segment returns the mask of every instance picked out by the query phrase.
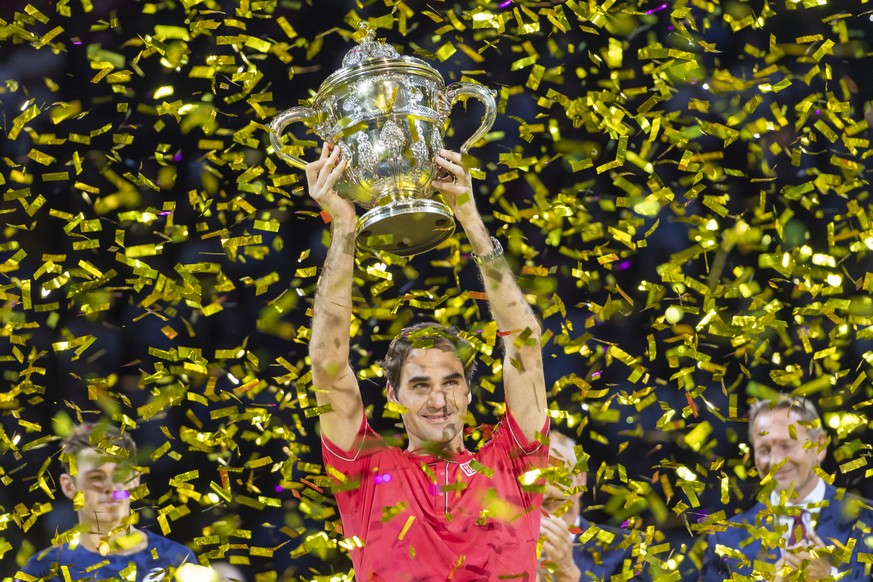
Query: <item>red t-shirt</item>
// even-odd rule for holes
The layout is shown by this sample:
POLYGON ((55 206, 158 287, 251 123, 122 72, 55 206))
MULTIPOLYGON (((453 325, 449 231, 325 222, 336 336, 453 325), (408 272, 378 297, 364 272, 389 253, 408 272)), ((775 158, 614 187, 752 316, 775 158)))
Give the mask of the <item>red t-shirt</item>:
MULTIPOLYGON (((358 537, 363 545, 350 551, 358 581, 531 581, 536 580, 536 545, 539 534, 542 494, 535 491, 544 482, 540 477, 526 486, 519 478, 529 471, 548 466, 548 447, 526 438, 508 411, 495 429, 491 438, 475 455, 466 450, 449 459, 410 453, 388 445, 363 419, 358 436, 350 451, 344 451, 322 436, 324 461, 334 479, 334 490, 346 538, 358 537)), ((542 432, 547 435, 549 424, 547 419, 542 432)))

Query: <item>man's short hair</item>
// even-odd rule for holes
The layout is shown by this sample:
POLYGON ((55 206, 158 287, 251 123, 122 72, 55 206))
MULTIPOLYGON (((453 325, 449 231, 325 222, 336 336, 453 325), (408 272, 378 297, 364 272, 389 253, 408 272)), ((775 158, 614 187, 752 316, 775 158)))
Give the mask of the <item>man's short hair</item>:
POLYGON ((569 459, 574 467, 578 459, 575 450, 578 443, 576 439, 565 433, 555 430, 550 430, 549 438, 552 443, 562 445, 570 450, 572 454, 572 459, 569 459))
POLYGON ((65 473, 70 473, 70 464, 68 459, 77 457, 84 449, 95 449, 109 457, 118 459, 118 462, 134 462, 137 450, 136 443, 128 432, 123 433, 115 426, 104 423, 86 423, 75 426, 62 440, 60 449, 61 455, 60 460, 65 473))
POLYGON ((386 372, 388 382, 396 391, 400 385, 402 369, 411 349, 439 349, 450 350, 456 354, 464 368, 465 377, 468 387, 472 387, 473 378, 475 373, 477 363, 473 346, 460 335, 460 331, 455 326, 445 326, 432 322, 425 322, 406 327, 392 340, 387 351, 385 358, 379 363, 386 372))
POLYGON ((806 427, 810 438, 816 438, 824 432, 821 418, 817 409, 811 401, 803 397, 780 394, 773 400, 764 399, 756 401, 749 410, 749 436, 750 442, 754 442, 755 435, 752 428, 758 415, 763 412, 775 410, 787 410, 794 413, 802 425, 806 427))

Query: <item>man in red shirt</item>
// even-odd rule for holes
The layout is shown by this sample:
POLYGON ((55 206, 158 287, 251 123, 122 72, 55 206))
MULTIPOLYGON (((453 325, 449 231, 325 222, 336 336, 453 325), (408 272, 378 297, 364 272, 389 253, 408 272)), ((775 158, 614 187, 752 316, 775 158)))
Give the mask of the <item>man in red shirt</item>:
POLYGON ((490 439, 476 454, 466 450, 463 440, 464 419, 470 402, 475 359, 473 349, 454 329, 426 323, 405 329, 392 341, 383 364, 388 376, 387 397, 400 408, 408 439, 406 450, 387 445, 368 425, 355 372, 349 365, 356 216, 353 204, 335 194, 334 187, 346 165, 338 148, 326 145, 319 160, 306 165, 310 196, 331 216, 331 241, 315 300, 309 353, 318 405, 327 409, 320 417, 325 466, 336 483, 334 489, 346 536, 358 545, 351 553, 357 580, 475 581, 534 580, 542 494, 540 472, 548 463, 546 397, 539 325, 502 254, 501 244, 488 233, 473 199, 471 177, 459 153, 443 150, 435 160, 450 178, 433 182, 462 226, 471 245, 504 346, 503 379, 507 411, 490 439))

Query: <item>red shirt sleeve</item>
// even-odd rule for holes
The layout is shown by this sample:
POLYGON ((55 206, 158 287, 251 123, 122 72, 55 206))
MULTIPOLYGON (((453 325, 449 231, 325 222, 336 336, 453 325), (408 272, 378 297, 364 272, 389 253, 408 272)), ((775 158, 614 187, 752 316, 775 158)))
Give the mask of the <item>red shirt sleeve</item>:
MULTIPOLYGON (((516 446, 526 455, 536 455, 541 453, 544 449, 546 462, 548 458, 548 446, 536 439, 528 440, 514 418, 510 410, 507 408, 506 414, 498 425, 499 428, 507 428, 516 446)), ((550 430, 550 419, 547 415, 546 420, 540 433, 543 437, 547 437, 550 430)))
MULTIPOLYGON (((491 440, 484 445, 478 456, 483 464, 496 470, 506 469, 517 478, 533 469, 544 468, 548 467, 549 446, 536 439, 528 440, 508 409, 506 413, 496 426, 491 440)), ((545 437, 549 434, 550 420, 548 416, 540 433, 545 437)))
POLYGON ((325 462, 333 465, 335 461, 340 464, 344 462, 353 462, 361 456, 368 437, 374 436, 378 438, 378 436, 370 427, 367 421, 366 414, 362 414, 362 418, 357 435, 350 449, 345 450, 335 444, 322 433, 321 436, 323 455, 325 462))

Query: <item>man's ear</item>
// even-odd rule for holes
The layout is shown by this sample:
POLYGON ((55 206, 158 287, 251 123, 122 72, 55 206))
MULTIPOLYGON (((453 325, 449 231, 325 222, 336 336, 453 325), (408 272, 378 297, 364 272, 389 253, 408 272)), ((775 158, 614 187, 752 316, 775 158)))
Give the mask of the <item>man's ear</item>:
POLYGON ((389 381, 386 385, 386 395, 389 402, 398 403, 398 402, 394 388, 389 381))
POLYGON ((468 407, 471 404, 472 400, 472 390, 470 389, 468 389, 467 400, 468 407))
POLYGON ((819 465, 823 462, 826 456, 828 446, 827 446, 829 437, 822 431, 818 436, 816 440, 817 451, 816 456, 816 460, 819 465))
POLYGON ((66 497, 72 500, 74 497, 77 490, 74 478, 70 475, 66 473, 61 474, 59 479, 62 492, 63 492, 66 497))

